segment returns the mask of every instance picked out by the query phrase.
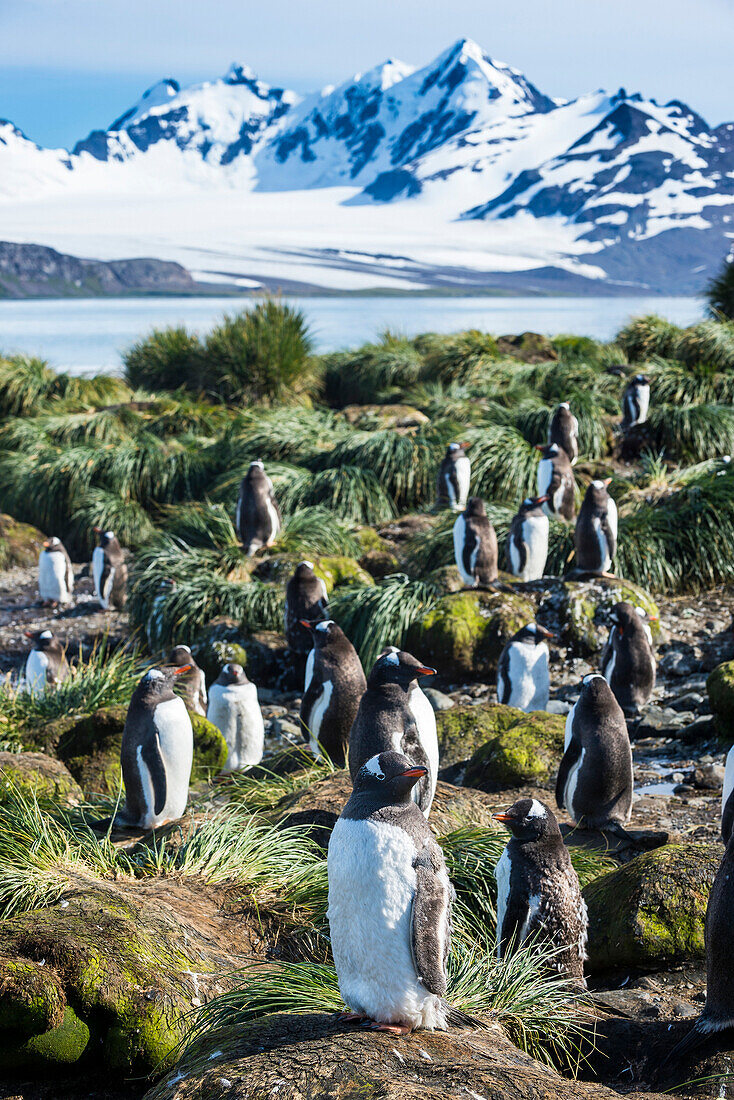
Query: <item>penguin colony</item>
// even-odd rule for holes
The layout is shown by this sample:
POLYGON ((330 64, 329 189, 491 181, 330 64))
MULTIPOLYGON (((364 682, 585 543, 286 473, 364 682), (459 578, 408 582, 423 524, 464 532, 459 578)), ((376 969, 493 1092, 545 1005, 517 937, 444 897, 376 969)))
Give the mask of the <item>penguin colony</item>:
MULTIPOLYGON (((326 586, 310 561, 298 564, 286 590, 285 635, 294 659, 307 655, 300 719, 303 736, 315 756, 326 754, 338 767, 347 764, 354 788, 333 830, 328 849, 328 920, 339 987, 347 1009, 344 1020, 397 1034, 467 1022, 446 1000, 453 892, 444 858, 428 824, 438 778, 439 754, 434 711, 419 682, 437 671, 393 645, 381 654, 366 678, 354 646, 329 616, 326 586)), ((264 725, 255 686, 238 663, 226 662, 209 689, 189 646, 181 643, 170 651, 166 665, 147 669, 130 699, 120 757, 127 799, 113 821, 117 828, 150 830, 180 819, 186 811, 193 758, 192 715, 204 715, 221 730, 228 748, 225 774, 258 764, 263 757, 264 725)), ((648 701, 655 686, 656 665, 651 630, 641 609, 620 601, 611 612, 610 632, 597 673, 584 676, 566 722, 564 753, 556 781, 556 802, 578 827, 624 833, 632 811, 632 757, 627 724, 648 701)), ((527 942, 551 948, 551 967, 583 987, 588 919, 579 884, 553 810, 537 798, 522 798, 494 817, 511 835, 494 872, 497 880, 497 957, 503 959, 527 942)), ((544 577, 548 553, 549 519, 574 520, 576 486, 572 468, 579 458, 579 422, 563 401, 552 415, 538 467, 536 497, 524 500, 510 527, 504 554, 510 572, 525 583, 544 577)), ((674 1054, 679 1056, 734 1024, 728 971, 720 964, 730 947, 730 915, 734 902, 734 748, 727 759, 722 805, 722 837, 728 846, 710 897, 706 926, 708 990, 704 1012, 674 1054)), ((452 533, 457 569, 466 588, 493 587, 498 581, 498 541, 483 500, 469 496, 471 469, 467 443, 451 443, 437 475, 437 505, 458 512, 452 533)), ((538 623, 527 623, 508 640, 498 663, 497 701, 527 711, 546 709, 550 699, 550 632, 538 623)), ((589 483, 575 526, 576 569, 582 574, 609 575, 616 551, 617 514, 608 479, 589 483)), ((240 486, 236 530, 248 557, 275 542, 282 522, 271 482, 260 461, 252 463, 240 486)), ((98 538, 91 565, 95 594, 104 611, 125 607, 127 572, 125 555, 113 531, 95 528, 98 538)), ((22 684, 36 696, 63 681, 70 674, 63 645, 50 630, 33 633, 22 684)), ((56 536, 45 541, 39 558, 38 589, 43 605, 63 608, 73 600, 74 574, 67 550, 56 536)), ((645 422, 649 407, 649 380, 638 374, 624 391, 623 430, 645 422)))

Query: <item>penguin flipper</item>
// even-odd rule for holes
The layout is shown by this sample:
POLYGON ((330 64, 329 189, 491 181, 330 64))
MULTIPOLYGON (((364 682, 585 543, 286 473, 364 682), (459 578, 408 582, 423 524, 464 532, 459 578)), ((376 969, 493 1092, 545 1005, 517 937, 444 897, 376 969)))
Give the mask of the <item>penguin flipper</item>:
POLYGON ((497 678, 497 691, 498 703, 508 705, 511 697, 511 684, 509 674, 509 653, 506 648, 501 655, 498 667, 497 678))
POLYGON ((322 692, 323 688, 320 678, 313 676, 305 693, 302 700, 299 717, 299 721, 305 742, 309 744, 311 737, 310 722, 314 707, 322 692))
POLYGON ((499 958, 501 959, 518 949, 522 945, 521 933, 530 916, 530 909, 528 899, 511 890, 507 902, 501 928, 497 928, 497 941, 499 958))
POLYGON ((150 773, 154 794, 154 810, 156 815, 160 814, 165 807, 167 792, 167 779, 164 762, 162 757, 157 733, 154 738, 147 739, 141 748, 141 758, 148 768, 150 773))
POLYGON ((464 545, 462 549, 462 563, 464 570, 468 575, 473 577, 476 564, 476 553, 479 548, 479 542, 476 533, 470 525, 466 523, 465 530, 464 545))
POLYGON ((445 877, 438 877, 443 862, 440 853, 426 846, 419 854, 414 862, 416 877, 416 888, 412 904, 411 923, 411 952, 415 968, 424 986, 433 994, 444 998, 447 988, 446 962, 451 940, 450 906, 452 890, 445 877))
POLYGON ((564 808, 564 795, 570 771, 580 758, 582 750, 581 745, 576 739, 572 738, 570 743, 564 754, 560 765, 556 783, 556 802, 559 809, 564 808))

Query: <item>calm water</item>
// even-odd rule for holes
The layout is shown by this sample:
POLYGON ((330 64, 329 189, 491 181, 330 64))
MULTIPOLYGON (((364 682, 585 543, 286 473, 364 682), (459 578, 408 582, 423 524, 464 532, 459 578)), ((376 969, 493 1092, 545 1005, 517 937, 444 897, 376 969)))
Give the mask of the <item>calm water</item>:
MULTIPOLYGON (((683 326, 702 317, 703 309, 700 299, 679 297, 627 298, 518 298, 373 297, 367 298, 320 298, 290 299, 306 312, 319 351, 330 351, 372 340, 385 328, 411 336, 424 331, 451 332, 474 327, 498 334, 535 331, 550 335, 573 332, 608 341, 631 316, 656 312, 683 326)), ((20 352, 41 356, 56 368, 78 372, 119 370, 121 352, 153 327, 182 324, 201 333, 207 332, 225 312, 233 312, 253 303, 251 298, 179 298, 170 299, 115 299, 0 302, 0 353, 20 352)))

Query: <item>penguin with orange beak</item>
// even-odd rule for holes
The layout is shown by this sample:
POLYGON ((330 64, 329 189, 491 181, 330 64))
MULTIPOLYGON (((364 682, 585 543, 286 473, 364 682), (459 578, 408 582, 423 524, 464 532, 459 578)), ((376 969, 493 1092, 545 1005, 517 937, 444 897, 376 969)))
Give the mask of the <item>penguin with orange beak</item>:
POLYGON ((618 517, 616 503, 607 491, 612 478, 593 480, 588 487, 576 523, 574 536, 576 568, 579 572, 610 576, 610 571, 617 545, 618 517))

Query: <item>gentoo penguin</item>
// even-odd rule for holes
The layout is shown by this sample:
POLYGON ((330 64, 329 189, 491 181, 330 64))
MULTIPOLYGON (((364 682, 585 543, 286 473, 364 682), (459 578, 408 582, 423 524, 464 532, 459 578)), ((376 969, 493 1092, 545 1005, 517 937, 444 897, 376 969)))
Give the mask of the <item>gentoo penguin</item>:
POLYGON ((536 446, 542 456, 537 469, 537 495, 546 498, 543 504, 543 508, 547 515, 556 515, 568 521, 573 520, 575 513, 575 481, 570 460, 565 451, 558 444, 554 443, 548 446, 536 446))
POLYGON ((656 662, 649 628, 641 616, 640 610, 627 602, 621 601, 614 606, 611 613, 612 628, 602 654, 600 668, 614 695, 626 715, 634 717, 649 700, 655 685, 656 677, 656 662))
POLYGON ((314 573, 314 565, 309 561, 301 561, 286 586, 284 619, 286 640, 291 650, 304 654, 310 651, 312 646, 312 638, 311 631, 303 626, 303 620, 313 623, 327 619, 328 597, 324 581, 314 573))
MULTIPOLYGON (((705 926, 705 943, 707 982, 705 1007, 693 1028, 673 1050, 666 1061, 677 1062, 706 1043, 721 1049, 731 1050, 734 1033, 734 983, 731 967, 731 931, 734 908, 734 841, 729 839, 708 898, 705 926)), ((717 1095, 725 1095, 724 1084, 717 1095)))
POLYGON ((601 480, 594 480, 589 484, 576 522, 574 536, 576 567, 581 572, 608 574, 616 551, 618 520, 616 503, 606 490, 612 478, 601 480))
POLYGON ((506 825, 512 836, 495 868, 497 884, 497 956, 499 960, 518 949, 530 936, 536 945, 548 946, 555 952, 549 963, 550 968, 584 984, 583 966, 586 955, 588 916, 578 877, 563 841, 557 820, 548 806, 536 799, 524 798, 517 801, 506 811, 494 815, 494 819, 506 825))
POLYGON ((549 652, 546 640, 555 638, 552 633, 536 623, 530 623, 514 634, 505 645, 499 659, 497 677, 497 702, 526 711, 547 710, 550 686, 549 663, 549 652))
POLYGON ((416 693, 418 676, 435 675, 437 670, 423 665, 411 654, 392 648, 379 657, 370 673, 349 737, 349 768, 353 783, 363 764, 377 753, 390 750, 399 751, 426 769, 426 773, 413 788, 413 796, 427 818, 435 794, 439 758, 435 716, 432 707, 423 693, 416 693))
POLYGON ((484 503, 480 497, 471 497, 467 502, 465 510, 456 519, 453 530, 455 562, 466 587, 488 586, 498 579, 498 545, 495 531, 487 516, 484 503))
POLYGON ((174 647, 171 651, 169 658, 169 663, 176 668, 182 668, 186 665, 188 670, 181 674, 177 681, 178 692, 184 700, 189 711, 206 717, 208 700, 204 673, 194 660, 190 647, 182 644, 174 647))
POLYGON ((111 607, 122 609, 126 602, 126 585, 128 572, 121 547, 113 531, 102 531, 98 526, 93 529, 99 535, 99 545, 93 550, 92 563, 92 572, 94 583, 95 595, 99 600, 102 609, 107 610, 111 607))
POLYGON ((622 405, 623 415, 621 426, 622 430, 626 431, 638 424, 647 422, 650 398, 650 380, 645 374, 636 374, 628 384, 624 392, 622 405))
POLYGON ((402 1034, 417 1028, 446 1029, 450 1010, 444 999, 447 986, 446 966, 450 947, 452 889, 441 850, 411 795, 415 784, 425 777, 425 769, 396 751, 384 751, 369 758, 355 775, 353 791, 332 832, 328 850, 328 916, 332 949, 341 996, 351 1012, 343 1018, 351 1022, 372 1023, 373 1028, 402 1034))
POLYGON ((168 673, 153 667, 146 672, 132 695, 122 736, 121 761, 127 801, 114 819, 118 826, 150 829, 181 818, 186 810, 193 757, 193 734, 191 721, 184 702, 173 690, 174 676, 184 674, 189 667, 183 666, 168 673))
POLYGON ((471 465, 468 457, 465 452, 471 444, 454 442, 449 445, 440 467, 437 479, 437 500, 436 504, 438 508, 450 508, 455 511, 463 511, 466 505, 470 485, 471 465))
POLYGON ((607 682, 600 674, 589 674, 582 680, 580 697, 567 716, 565 731, 565 748, 556 783, 556 800, 559 808, 565 808, 575 823, 584 828, 621 830, 630 817, 633 791, 632 753, 624 715, 607 682))
POLYGON ((579 451, 579 427, 577 418, 570 412, 570 406, 568 402, 561 402, 556 409, 550 421, 548 435, 548 445, 557 444, 567 453, 572 466, 577 462, 579 451))
POLYGON ((44 604, 68 604, 71 600, 74 587, 74 576, 72 564, 68 554, 61 540, 55 536, 45 540, 39 557, 38 576, 38 585, 39 595, 44 604))
POLYGON ((721 833, 724 844, 728 843, 734 829, 734 798, 732 794, 734 790, 734 745, 729 751, 726 758, 725 773, 722 795, 721 808, 721 833))
POLYGON ((506 555, 510 572, 524 581, 537 580, 544 576, 549 544, 549 519, 543 507, 549 499, 545 494, 534 498, 526 498, 511 522, 506 544, 506 555))
POLYGON ((320 756, 320 746, 336 766, 344 768, 349 734, 366 687, 366 681, 360 660, 355 649, 339 626, 332 619, 311 624, 304 620, 303 625, 312 633, 313 647, 307 659, 304 690, 300 711, 300 722, 304 735, 315 755, 320 756))
POLYGON ((274 493, 272 482, 265 472, 263 462, 258 460, 251 463, 247 473, 241 483, 236 513, 236 529, 242 545, 248 556, 253 556, 259 549, 271 546, 275 541, 281 529, 281 515, 274 493))
POLYGON ((23 683, 26 691, 33 696, 37 697, 44 694, 47 686, 56 684, 66 679, 69 671, 64 649, 59 641, 49 629, 39 632, 26 632, 26 636, 32 639, 34 644, 27 658, 23 678, 23 683))
POLYGON ((210 687, 207 717, 222 733, 228 746, 229 752, 223 771, 228 772, 258 764, 262 760, 264 744, 264 722, 257 696, 257 688, 247 677, 241 665, 233 662, 224 665, 217 680, 210 687))

